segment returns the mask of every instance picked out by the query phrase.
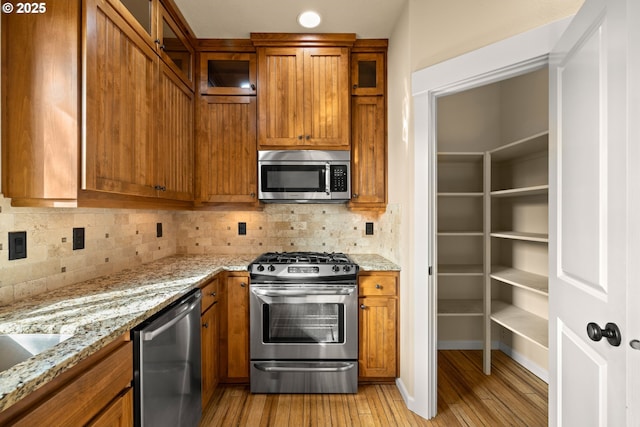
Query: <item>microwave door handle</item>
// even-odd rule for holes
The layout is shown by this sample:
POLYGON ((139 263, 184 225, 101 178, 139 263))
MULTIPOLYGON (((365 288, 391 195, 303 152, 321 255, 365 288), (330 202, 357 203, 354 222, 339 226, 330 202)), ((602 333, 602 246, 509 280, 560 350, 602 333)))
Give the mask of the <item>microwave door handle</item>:
POLYGON ((325 176, 325 191, 328 196, 332 193, 330 193, 331 175, 330 170, 331 166, 329 162, 326 163, 325 176))

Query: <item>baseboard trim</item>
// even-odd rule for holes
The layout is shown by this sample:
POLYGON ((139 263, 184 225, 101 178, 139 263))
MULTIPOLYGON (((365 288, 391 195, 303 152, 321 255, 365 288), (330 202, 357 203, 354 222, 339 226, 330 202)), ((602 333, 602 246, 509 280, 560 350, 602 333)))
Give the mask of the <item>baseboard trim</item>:
POLYGON ((506 345, 501 343, 499 349, 514 360, 532 373, 539 378, 548 384, 549 380, 549 374, 547 370, 535 363, 530 359, 526 357, 514 350, 510 347, 506 345))

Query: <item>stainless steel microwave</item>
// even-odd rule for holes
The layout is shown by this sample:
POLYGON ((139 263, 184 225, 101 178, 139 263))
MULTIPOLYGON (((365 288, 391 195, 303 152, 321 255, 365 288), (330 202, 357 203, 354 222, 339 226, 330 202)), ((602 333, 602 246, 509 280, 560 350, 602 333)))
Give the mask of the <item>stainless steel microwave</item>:
POLYGON ((350 151, 294 150, 283 150, 279 151, 258 151, 258 193, 259 199, 266 202, 296 203, 294 202, 313 203, 345 202, 350 199, 351 184, 350 163, 350 151))

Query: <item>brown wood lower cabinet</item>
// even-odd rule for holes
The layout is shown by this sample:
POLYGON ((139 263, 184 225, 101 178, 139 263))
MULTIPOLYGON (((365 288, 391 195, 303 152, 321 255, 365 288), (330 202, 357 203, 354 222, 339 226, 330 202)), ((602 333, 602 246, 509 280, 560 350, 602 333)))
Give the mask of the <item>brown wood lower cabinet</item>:
POLYGON ((393 381, 399 374, 399 361, 398 348, 399 336, 398 303, 399 277, 397 272, 363 272, 358 275, 360 312, 359 317, 359 381, 393 381))
POLYGON ((249 277, 248 272, 222 272, 221 291, 220 336, 220 349, 219 353, 220 361, 220 381, 227 383, 249 383, 249 277))
POLYGON ((218 357, 219 347, 219 311, 218 304, 219 292, 218 287, 219 279, 216 277, 202 288, 203 296, 201 310, 201 346, 202 366, 202 408, 206 407, 219 381, 218 357))
POLYGON ((133 388, 130 387, 122 392, 110 405, 88 424, 89 427, 133 427, 134 424, 132 415, 133 407, 133 388))
POLYGON ((133 349, 127 333, 23 399, 0 413, 0 425, 31 426, 45 426, 112 425, 129 426, 133 425, 133 400, 131 396, 131 382, 133 378, 133 349))

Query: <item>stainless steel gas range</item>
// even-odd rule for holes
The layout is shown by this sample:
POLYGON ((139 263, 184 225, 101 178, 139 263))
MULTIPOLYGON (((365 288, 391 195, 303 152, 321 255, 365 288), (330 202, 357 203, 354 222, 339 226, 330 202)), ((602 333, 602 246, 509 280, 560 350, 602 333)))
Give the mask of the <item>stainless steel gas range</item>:
POLYGON ((250 323, 251 391, 255 393, 356 393, 358 376, 358 300, 356 279, 358 267, 347 255, 339 253, 287 252, 281 253, 265 253, 252 262, 249 267, 251 281, 250 290, 250 323))

